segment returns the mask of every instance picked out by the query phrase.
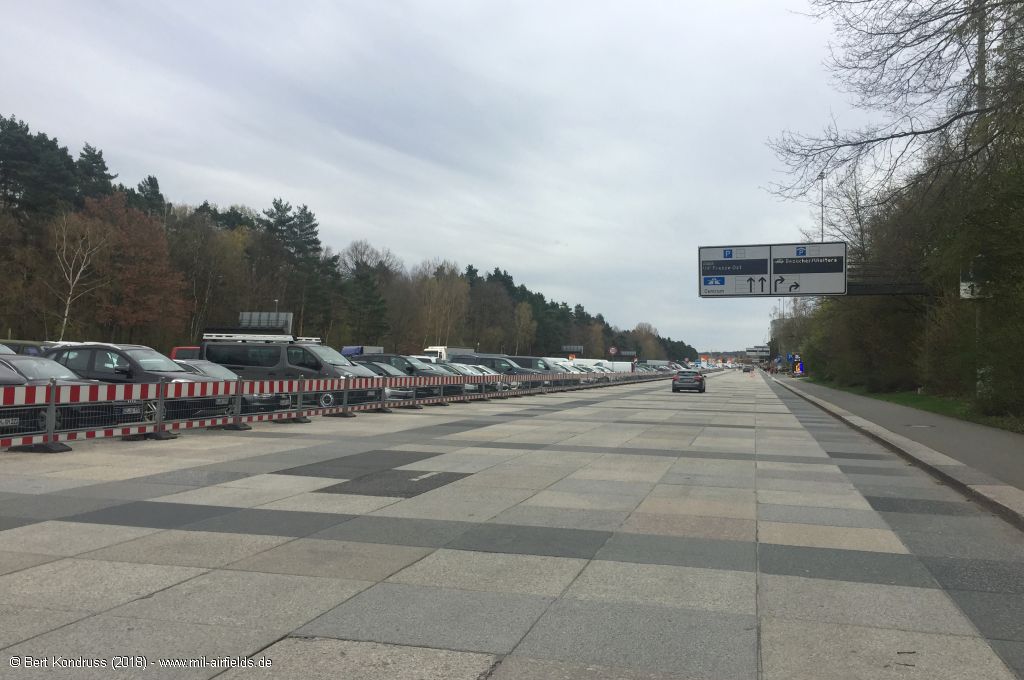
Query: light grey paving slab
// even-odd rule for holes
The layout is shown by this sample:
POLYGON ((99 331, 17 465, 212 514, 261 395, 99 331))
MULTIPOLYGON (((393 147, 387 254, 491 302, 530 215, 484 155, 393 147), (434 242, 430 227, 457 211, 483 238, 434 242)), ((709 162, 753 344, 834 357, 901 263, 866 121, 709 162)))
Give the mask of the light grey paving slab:
POLYGON ((905 554, 909 552, 895 533, 887 529, 847 527, 837 527, 822 525, 759 521, 758 526, 758 542, 811 547, 843 549, 905 554))
POLYGON ((879 513, 873 510, 862 510, 764 504, 759 504, 757 508, 758 520, 807 524, 816 524, 843 527, 855 527, 889 529, 889 525, 879 513))
POLYGON ((430 553, 432 549, 407 546, 397 546, 369 543, 313 539, 297 539, 250 557, 240 560, 229 565, 231 569, 272 573, 328 577, 368 581, 380 581, 430 553))
POLYGON ((761 651, 764 680, 840 680, 896 677, 926 680, 1013 680, 1014 676, 984 640, 976 637, 934 634, 810 621, 796 621, 767 617, 762 619, 761 634, 761 651))
POLYGON ((28 495, 50 493, 57 493, 65 490, 94 484, 96 480, 86 480, 64 479, 49 477, 42 477, 20 476, 11 475, 0 478, 0 492, 10 492, 28 495))
POLYGON ((753 679, 756 675, 756 620, 753 616, 617 603, 559 600, 546 612, 516 649, 517 655, 576 663, 632 668, 674 673, 689 677, 716 680, 753 679))
POLYGON ((298 635, 327 637, 490 653, 509 653, 550 604, 551 598, 532 595, 478 592, 388 583, 383 583, 363 592, 296 631, 298 635))
POLYGON ((577 599, 653 605, 754 615, 756 611, 755 603, 756 575, 751 572, 730 571, 663 565, 653 565, 594 560, 588 564, 564 596, 577 599))
POLYGON ((456 521, 479 522, 485 521, 528 498, 535 493, 530 489, 523 489, 492 487, 472 487, 448 485, 406 500, 389 505, 373 512, 374 516, 405 517, 456 521))
POLYGON ((556 491, 544 489, 523 502, 524 506, 534 506, 570 509, 621 512, 632 512, 642 500, 644 496, 630 495, 614 495, 602 493, 591 493, 556 491))
POLYGON ((110 615, 134 618, 154 619, 268 630, 286 634, 372 585, 368 582, 330 578, 218 570, 213 571, 109 611, 110 615))
POLYGON ((518 593, 557 597, 570 585, 587 563, 582 559, 576 559, 545 556, 441 549, 388 578, 388 582, 494 592, 518 593))
POLYGON ((620 531, 632 533, 651 534, 670 536, 684 536, 735 541, 754 541, 756 534, 756 522, 752 520, 720 517, 711 517, 679 514, 671 515, 663 515, 634 512, 621 524, 620 531))
MULTIPOLYGON (((6 647, 60 627, 90 615, 84 611, 69 611, 20 606, 0 605, 0 648, 6 647)), ((5 671, 10 667, 9 663, 4 663, 5 671)))
POLYGON ((204 570, 185 567, 146 565, 68 558, 0 576, 0 603, 54 609, 100 611, 154 592, 201 574, 204 570))
POLYGON ((6 574, 60 559, 56 556, 52 555, 35 554, 24 552, 13 552, 0 550, 0 575, 6 574))
POLYGON ((218 567, 270 549, 291 539, 286 537, 173 530, 165 530, 87 553, 82 557, 112 561, 199 567, 218 567))
MULTIPOLYGON (((164 679, 193 678, 209 678, 222 672, 223 668, 207 668, 184 671, 180 668, 157 668, 156 659, 173 658, 189 659, 200 658, 246 657, 265 647, 279 637, 276 632, 241 628, 236 626, 214 626, 191 623, 125 618, 107 615, 98 615, 75 622, 4 650, 5 656, 16 655, 48 658, 58 654, 66 658, 107 659, 108 665, 98 668, 75 668, 68 671, 67 677, 88 680, 108 680, 113 677, 137 679, 152 678, 164 679), (149 667, 112 671, 109 666, 109 658, 124 654, 144 656, 151 660, 149 667)), ((16 678, 51 679, 64 673, 51 668, 20 668, 16 678)))
POLYGON ((761 574, 759 578, 758 605, 760 615, 778 618, 823 621, 834 623, 957 635, 976 635, 976 629, 944 591, 934 589, 822 580, 802 577, 761 574))
POLYGON ((642 498, 651 492, 656 485, 646 482, 598 480, 572 478, 570 477, 559 481, 546 488, 551 491, 577 493, 590 493, 614 495, 635 496, 642 498))
POLYGON ((5 550, 61 556, 70 556, 98 549, 106 546, 131 540, 158 531, 148 528, 55 521, 46 521, 0 532, 0 544, 5 550))
POLYGON ((270 668, 236 669, 217 677, 227 680, 279 680, 283 677, 300 678, 307 680, 336 680, 340 678, 350 678, 362 680, 478 680, 485 676, 497 659, 494 655, 367 642, 327 639, 286 638, 272 645, 255 656, 254 659, 269 659, 273 664, 270 668))
POLYGON ((640 669, 603 666, 589 663, 571 663, 532 658, 514 654, 503 658, 493 673, 489 676, 489 680, 687 680, 684 676, 673 673, 665 673, 640 669))

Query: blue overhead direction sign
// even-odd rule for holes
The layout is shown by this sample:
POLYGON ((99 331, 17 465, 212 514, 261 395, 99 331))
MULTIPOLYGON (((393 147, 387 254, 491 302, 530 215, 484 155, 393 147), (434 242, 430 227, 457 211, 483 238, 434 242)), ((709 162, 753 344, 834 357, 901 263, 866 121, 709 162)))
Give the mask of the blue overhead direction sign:
POLYGON ((723 258, 726 259, 731 259, 733 256, 733 250, 731 249, 724 249, 723 252, 723 258))
POLYGON ((703 277, 703 281, 705 286, 725 286, 725 277, 703 277))
POLYGON ((796 256, 801 257, 806 256, 807 252, 807 251, 806 247, 801 246, 796 248, 796 256))

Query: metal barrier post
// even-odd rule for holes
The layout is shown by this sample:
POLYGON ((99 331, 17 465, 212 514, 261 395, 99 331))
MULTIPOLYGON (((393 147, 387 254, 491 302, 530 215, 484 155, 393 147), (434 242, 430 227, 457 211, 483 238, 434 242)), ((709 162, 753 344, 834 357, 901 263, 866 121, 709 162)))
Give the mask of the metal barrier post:
POLYGON ((178 435, 169 431, 165 430, 166 402, 166 394, 168 383, 167 378, 161 376, 158 388, 155 431, 151 438, 159 441, 176 439, 178 435))
POLYGON ((381 378, 381 383, 379 399, 379 406, 375 411, 379 413, 394 413, 391 409, 385 406, 386 402, 386 386, 387 378, 381 378))
POLYGON ((310 418, 302 414, 303 404, 304 389, 305 378, 300 374, 297 384, 297 394, 298 414, 295 418, 291 419, 291 422, 303 424, 312 422, 310 418))
POLYGON ((11 446, 8 451, 15 452, 58 453, 72 451, 71 446, 55 441, 56 421, 56 406, 57 390, 56 379, 51 378, 49 382, 49 391, 45 416, 45 429, 44 441, 39 444, 11 446))
POLYGON ((223 429, 233 431, 244 431, 251 430, 252 426, 241 421, 243 406, 243 380, 240 376, 235 380, 236 392, 233 402, 233 411, 232 422, 226 425, 223 429))
POLYGON ((349 411, 349 382, 352 378, 348 376, 340 378, 343 380, 342 401, 342 408, 341 412, 331 415, 335 417, 348 418, 352 418, 357 417, 355 413, 349 411))

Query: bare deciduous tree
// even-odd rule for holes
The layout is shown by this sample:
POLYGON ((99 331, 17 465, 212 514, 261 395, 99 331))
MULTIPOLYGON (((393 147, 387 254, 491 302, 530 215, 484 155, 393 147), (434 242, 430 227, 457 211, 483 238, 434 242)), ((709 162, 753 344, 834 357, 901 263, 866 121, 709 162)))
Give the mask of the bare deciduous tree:
POLYGON ((789 179, 773 188, 781 195, 792 198, 806 197, 826 175, 837 182, 854 168, 876 188, 891 185, 901 188, 927 178, 919 172, 926 162, 932 172, 978 160, 1001 136, 1016 128, 1024 106, 1020 76, 1021 28, 1024 24, 1024 0, 811 0, 813 17, 833 22, 837 36, 828 65, 839 88, 851 94, 856 107, 883 114, 883 121, 853 130, 843 130, 835 120, 816 136, 787 131, 770 143, 789 171, 789 179))
POLYGON ((59 340, 63 340, 70 318, 73 304, 84 296, 102 287, 106 282, 97 271, 97 261, 105 251, 110 240, 110 229, 101 221, 78 215, 62 214, 51 225, 55 261, 57 265, 57 283, 53 288, 59 299, 61 312, 59 340))

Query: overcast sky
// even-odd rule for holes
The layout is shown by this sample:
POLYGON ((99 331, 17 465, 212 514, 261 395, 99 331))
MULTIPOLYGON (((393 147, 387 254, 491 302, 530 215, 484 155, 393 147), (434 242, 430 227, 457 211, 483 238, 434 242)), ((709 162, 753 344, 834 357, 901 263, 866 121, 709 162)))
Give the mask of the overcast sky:
POLYGON ((426 258, 443 257, 484 270, 502 267, 531 289, 602 314, 623 329, 648 320, 663 334, 704 349, 739 349, 766 340, 773 300, 701 300, 697 295, 697 246, 794 241, 816 222, 811 206, 781 202, 762 189, 778 177, 779 164, 764 142, 786 128, 815 131, 834 114, 842 120, 847 103, 831 90, 823 66, 830 28, 803 16, 806 0, 636 1, 462 1, 144 2, 37 0, 5 3, 0 37, 0 116, 13 114, 77 152, 86 140, 103 150, 109 166, 130 186, 152 173, 173 203, 268 206, 274 197, 307 204, 319 216, 323 243, 339 250, 356 238, 392 250, 411 266, 426 258))

